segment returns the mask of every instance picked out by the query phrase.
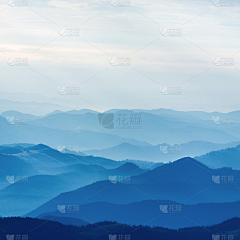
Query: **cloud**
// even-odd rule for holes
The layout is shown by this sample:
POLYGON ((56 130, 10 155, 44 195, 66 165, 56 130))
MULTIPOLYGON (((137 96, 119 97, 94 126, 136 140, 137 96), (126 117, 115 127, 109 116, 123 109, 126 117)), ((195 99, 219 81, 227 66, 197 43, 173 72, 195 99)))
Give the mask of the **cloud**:
MULTIPOLYGON (((239 45, 237 41, 239 36, 237 22, 239 14, 234 7, 215 6, 211 1, 179 1, 173 0, 161 3, 152 0, 148 1, 133 1, 127 6, 118 6, 118 2, 111 5, 108 1, 86 1, 70 0, 66 1, 53 0, 49 1, 29 1, 29 6, 23 7, 13 7, 1 5, 2 9, 6 8, 1 14, 1 26, 0 65, 1 69, 6 68, 2 73, 4 79, 1 83, 1 90, 8 92, 14 92, 12 86, 13 82, 16 88, 23 92, 34 92, 50 97, 55 95, 57 87, 46 78, 54 79, 57 83, 65 83, 76 87, 83 81, 91 77, 82 87, 84 97, 88 100, 100 103, 100 108, 112 107, 116 108, 120 106, 126 108, 131 105, 134 109, 134 101, 140 107, 159 97, 159 86, 154 81, 165 86, 176 86, 195 77, 198 81, 190 81, 183 92, 189 98, 191 102, 204 105, 211 104, 211 108, 221 110, 221 104, 236 106, 236 99, 214 101, 214 99, 221 97, 216 93, 224 90, 229 74, 236 90, 240 85, 235 81, 239 76, 240 72, 235 69, 240 69, 238 59, 239 45), (7 62, 8 58, 29 58, 29 67, 11 69, 7 62), (216 67, 212 62, 212 58, 234 58, 235 67, 216 67), (130 59, 132 64, 128 67, 120 66, 112 66, 109 62, 109 58, 130 59), (205 93, 207 101, 201 101, 197 93, 205 93), (214 71, 202 74, 208 67, 214 71), (31 72, 30 67, 40 73, 38 74, 31 72), (64 34, 59 34, 59 29, 64 29, 64 34), (104 96, 112 101, 100 99, 104 96), (211 79, 218 79, 221 85, 211 79), (205 83, 212 92, 206 90, 205 83), (114 96, 118 97, 113 101, 114 96), (108 69, 100 74, 104 69, 108 69)), ((172 107, 177 104, 179 108, 191 108, 186 100, 176 101, 173 97, 166 99, 161 97, 161 105, 172 107)), ((156 101, 146 106, 150 108, 159 106, 160 102, 156 101)), ((235 96, 235 90, 228 96, 235 96)), ((192 103, 192 109, 199 109, 192 103)))

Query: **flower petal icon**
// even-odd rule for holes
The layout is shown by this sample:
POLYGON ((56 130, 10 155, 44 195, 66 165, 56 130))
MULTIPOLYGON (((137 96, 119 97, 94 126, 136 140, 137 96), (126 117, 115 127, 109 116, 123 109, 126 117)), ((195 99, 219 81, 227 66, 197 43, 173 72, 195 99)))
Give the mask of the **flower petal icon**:
POLYGON ((114 127, 114 113, 99 113, 98 116, 99 123, 105 128, 109 129, 113 129, 114 127))
POLYGON ((160 211, 164 213, 168 213, 168 205, 160 205, 160 211))
POLYGON ((66 205, 58 205, 57 207, 59 212, 62 213, 66 213, 66 205))
POLYGON ((217 184, 220 184, 220 175, 216 176, 212 176, 212 181, 217 184))
POLYGON ((9 182, 7 183, 14 184, 15 180, 14 182, 15 178, 14 176, 6 176, 6 180, 9 182))

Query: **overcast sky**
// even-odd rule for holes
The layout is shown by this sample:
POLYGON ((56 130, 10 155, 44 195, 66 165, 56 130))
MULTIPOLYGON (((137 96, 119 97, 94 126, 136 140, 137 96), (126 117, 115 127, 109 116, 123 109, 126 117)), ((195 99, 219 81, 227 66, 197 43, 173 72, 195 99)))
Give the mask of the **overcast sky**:
MULTIPOLYGON (((240 11, 240 2, 231 0, 198 1, 168 0, 163 1, 143 0, 108 0, 85 1, 79 0, 55 1, 0 0, 0 39, 0 92, 9 93, 21 92, 26 94, 26 99, 19 94, 19 101, 39 101, 39 95, 43 95, 42 100, 79 109, 86 108, 101 111, 113 108, 138 109, 170 108, 178 110, 217 111, 225 112, 239 110, 240 68, 240 31, 239 27, 240 11)), ((4 98, 11 98, 12 94, 4 94, 4 98)))

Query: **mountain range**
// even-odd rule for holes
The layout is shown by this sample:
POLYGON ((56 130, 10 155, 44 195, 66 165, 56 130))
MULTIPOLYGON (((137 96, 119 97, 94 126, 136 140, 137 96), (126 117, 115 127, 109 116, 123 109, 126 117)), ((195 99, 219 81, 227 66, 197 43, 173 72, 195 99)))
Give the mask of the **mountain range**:
POLYGON ((91 110, 84 109, 79 111, 75 110, 66 112, 56 111, 41 117, 12 111, 2 113, 0 119, 0 125, 2 133, 0 140, 0 144, 4 144, 19 143, 23 142, 35 144, 42 143, 55 148, 59 146, 75 146, 77 142, 81 152, 94 149, 99 150, 116 146, 122 143, 128 143, 132 145, 143 146, 159 145, 164 143, 170 145, 187 143, 196 140, 221 144, 225 144, 231 142, 236 142, 240 140, 238 132, 235 129, 239 127, 240 123, 239 118, 239 112, 234 112, 226 114, 220 113, 188 112, 180 112, 169 110, 153 110, 149 111, 141 110, 111 110, 101 114, 91 110), (103 124, 106 124, 100 121, 99 116, 104 117, 104 121, 110 121, 112 125, 110 129, 103 124))
POLYGON ((240 166, 239 161, 240 139, 237 130, 240 126, 240 112, 225 113, 183 112, 162 109, 150 110, 133 110, 115 109, 102 113, 86 109, 74 110, 67 111, 57 110, 44 115, 32 115, 34 111, 25 114, 15 111, 2 112, 0 118, 0 204, 5 207, 0 210, 0 216, 15 216, 36 217, 50 221, 54 218, 60 223, 74 225, 82 228, 89 223, 112 221, 122 224, 136 225, 158 226, 177 229, 181 228, 217 224, 234 217, 240 217, 239 207, 240 191, 240 166))
POLYGON ((208 226, 218 224, 228 219, 235 217, 240 217, 240 201, 229 203, 202 203, 191 205, 181 204, 176 202, 164 200, 147 200, 140 202, 136 202, 128 204, 115 204, 103 202, 96 202, 83 205, 79 205, 77 211, 67 211, 63 212, 58 210, 51 212, 44 213, 36 217, 42 219, 46 219, 46 215, 50 218, 74 218, 82 221, 87 219, 91 222, 111 221, 115 221, 119 223, 133 225, 145 225, 155 227, 159 226, 167 228, 175 229, 198 226, 208 226))
MULTIPOLYGON (((141 208, 141 202, 145 200, 155 200, 159 206, 161 201, 163 205, 169 205, 168 201, 175 201, 177 206, 179 204, 187 205, 204 203, 206 207, 208 203, 218 206, 217 203, 232 202, 238 201, 240 197, 240 172, 230 169, 232 168, 211 169, 192 158, 184 158, 172 163, 161 166, 146 172, 132 177, 127 181, 123 180, 113 179, 115 181, 100 181, 78 189, 73 191, 66 192, 59 195, 28 214, 25 216, 35 217, 45 215, 53 215, 58 210, 58 206, 83 206, 82 209, 86 209, 86 216, 95 216, 96 222, 101 215, 97 215, 95 211, 91 212, 91 207, 96 208, 103 205, 106 212, 103 218, 107 216, 113 217, 114 213, 122 211, 123 215, 119 214, 119 220, 124 218, 120 217, 128 213, 130 207, 133 207, 140 215, 142 210, 146 210, 145 206, 141 208), (129 204, 129 209, 125 206, 129 204)), ((144 224, 144 222, 139 222, 139 224, 144 224)), ((137 214, 135 218, 133 219, 138 219, 137 214)), ((146 213, 144 216, 149 217, 146 213)), ((152 216, 150 214, 149 221, 152 216)))
POLYGON ((220 150, 218 151, 212 151, 202 156, 196 157, 197 160, 210 167, 213 168, 231 167, 238 170, 240 169, 240 145, 238 145, 238 146, 220 150))
MULTIPOLYGON (((178 145, 161 144, 154 146, 140 146, 134 145, 127 143, 123 143, 119 145, 105 149, 97 150, 92 150, 84 151, 85 155, 90 155, 102 157, 120 161, 127 159, 133 159, 157 162, 166 162, 173 161, 180 158, 187 156, 192 157, 203 155, 210 152, 229 148, 234 147, 240 144, 240 142, 235 142, 224 144, 218 144, 209 142, 199 141, 191 141, 191 142, 178 145)), ((240 169, 240 163, 238 167, 240 169)), ((216 166, 213 167, 216 168, 216 166)))
POLYGON ((59 152, 45 145, 41 145, 32 146, 25 148, 18 146, 0 146, 1 153, 0 156, 0 182, 1 186, 0 193, 0 204, 5 205, 4 209, 1 209, 0 214, 3 216, 15 216, 24 214, 34 209, 62 192, 69 191, 91 184, 98 181, 107 180, 113 175, 127 175, 131 176, 143 173, 147 170, 141 169, 132 163, 120 162, 102 158, 87 156, 82 156, 59 152))

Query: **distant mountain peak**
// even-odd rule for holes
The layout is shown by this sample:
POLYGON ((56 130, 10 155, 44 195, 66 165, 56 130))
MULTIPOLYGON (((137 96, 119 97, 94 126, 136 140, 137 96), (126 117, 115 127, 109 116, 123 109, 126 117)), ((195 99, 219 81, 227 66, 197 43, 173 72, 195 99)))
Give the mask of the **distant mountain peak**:
POLYGON ((40 144, 36 145, 32 147, 27 148, 27 150, 37 150, 48 149, 52 149, 48 146, 43 144, 40 144))
POLYGON ((180 167, 180 164, 183 168, 186 164, 186 166, 189 166, 190 163, 197 165, 200 167, 202 167, 208 169, 208 167, 200 162, 194 159, 194 158, 189 157, 186 157, 182 158, 178 160, 173 162, 172 164, 179 165, 180 167))
POLYGON ((134 170, 139 169, 139 167, 132 163, 128 162, 124 164, 117 169, 126 170, 134 170))
POLYGON ((156 168, 149 172, 146 172, 145 175, 151 178, 154 177, 157 179, 160 175, 165 174, 169 175, 176 176, 179 174, 181 175, 185 173, 187 174, 190 173, 199 173, 199 171, 210 171, 210 169, 205 165, 190 157, 185 157, 175 161, 168 164, 165 164, 156 168))

